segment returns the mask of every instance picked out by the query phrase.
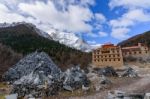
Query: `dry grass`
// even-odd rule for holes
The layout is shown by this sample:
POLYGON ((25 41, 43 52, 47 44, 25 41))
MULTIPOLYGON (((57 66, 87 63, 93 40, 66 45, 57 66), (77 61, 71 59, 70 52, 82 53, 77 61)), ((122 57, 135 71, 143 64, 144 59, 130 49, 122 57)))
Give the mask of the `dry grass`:
POLYGON ((8 86, 6 83, 2 82, 0 82, 0 88, 7 88, 8 86))
POLYGON ((1 95, 0 93, 0 99, 5 99, 5 95, 1 95))

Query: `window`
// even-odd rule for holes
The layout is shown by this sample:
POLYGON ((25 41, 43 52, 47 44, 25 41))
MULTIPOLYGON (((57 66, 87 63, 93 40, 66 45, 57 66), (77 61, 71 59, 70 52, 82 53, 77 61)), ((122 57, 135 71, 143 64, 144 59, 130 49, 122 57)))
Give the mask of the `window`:
POLYGON ((119 53, 118 56, 119 57, 120 57, 119 53))
POLYGON ((107 59, 104 60, 107 61, 107 59))
POLYGON ((136 52, 133 53, 136 54, 136 52))
POLYGON ((139 54, 141 54, 141 51, 139 51, 139 54))
POLYGON ((120 61, 120 59, 117 60, 120 61))
POLYGON ((112 56, 115 57, 115 55, 112 56))
POLYGON ((108 60, 111 61, 111 59, 108 60))
POLYGON ((147 51, 144 52, 147 53, 147 51))
POLYGON ((115 59, 114 60, 115 62, 115 59))
POLYGON ((111 55, 108 56, 111 57, 111 55))
POLYGON ((103 58, 101 61, 103 62, 103 58))

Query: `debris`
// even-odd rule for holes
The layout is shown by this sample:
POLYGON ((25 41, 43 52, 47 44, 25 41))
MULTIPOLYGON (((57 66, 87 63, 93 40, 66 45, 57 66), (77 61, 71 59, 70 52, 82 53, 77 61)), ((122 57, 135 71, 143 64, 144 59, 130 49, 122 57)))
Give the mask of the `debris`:
POLYGON ((63 84, 63 88, 67 90, 71 90, 71 91, 82 87, 83 84, 85 87, 88 87, 90 82, 87 77, 83 70, 81 70, 79 66, 75 66, 75 67, 70 68, 72 69, 67 69, 65 73, 64 71, 64 78, 63 76, 64 81, 63 84))
POLYGON ((121 74, 121 77, 138 77, 138 75, 133 68, 129 67, 121 74))
POLYGON ((59 75, 61 71, 60 70, 53 62, 46 53, 42 52, 35 52, 33 53, 28 55, 24 58, 19 61, 16 65, 12 66, 12 68, 11 68, 3 75, 3 79, 6 81, 16 81, 16 80, 21 78, 22 77, 27 75, 33 72, 34 69, 35 72, 41 70, 39 71, 44 71, 44 73, 46 76, 50 74, 50 75, 55 76, 59 76, 59 75))
POLYGON ((103 75, 100 79, 100 84, 107 85, 111 84, 111 81, 109 80, 103 75))
POLYGON ((102 68, 96 68, 95 70, 98 75, 110 76, 114 76, 117 77, 118 75, 114 69, 113 67, 106 67, 102 68))

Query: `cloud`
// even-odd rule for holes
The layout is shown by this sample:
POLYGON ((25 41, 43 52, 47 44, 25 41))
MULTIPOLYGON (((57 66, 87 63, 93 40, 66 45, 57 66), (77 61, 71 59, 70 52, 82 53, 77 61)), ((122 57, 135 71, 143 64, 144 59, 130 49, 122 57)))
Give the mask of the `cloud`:
POLYGON ((138 0, 111 0, 109 4, 110 8, 113 9, 117 7, 122 7, 118 9, 124 8, 122 9, 126 9, 126 12, 123 13, 121 17, 114 19, 113 19, 109 21, 109 25, 111 26, 112 30, 111 34, 114 38, 121 39, 125 39, 129 37, 129 35, 128 34, 132 27, 136 26, 136 25, 141 23, 150 22, 150 14, 148 10, 148 9, 150 6, 150 1, 148 0, 142 0, 144 1, 138 0))
POLYGON ((96 44, 96 41, 92 40, 93 41, 87 41, 87 43, 92 44, 96 44))
POLYGON ((87 36, 94 38, 96 38, 100 36, 95 33, 88 33, 87 36))
POLYGON ((72 33, 78 32, 82 33, 83 32, 92 32, 94 28, 93 29, 93 24, 88 24, 93 20, 91 19, 95 18, 93 13, 90 9, 89 6, 93 6, 95 4, 95 0, 56 0, 32 0, 28 1, 24 0, 1 0, 0 3, 1 3, 0 7, 1 5, 0 12, 1 10, 0 20, 1 24, 3 22, 8 22, 10 23, 15 21, 16 22, 22 21, 29 22, 30 22, 36 25, 41 29, 45 31, 51 31, 51 29, 55 29, 61 31, 74 32, 72 33), (14 19, 14 20, 11 19, 15 18, 14 19))
POLYGON ((127 28, 113 28, 112 31, 111 36, 115 38, 120 40, 128 38, 130 36, 127 34, 130 30, 127 28))
POLYGON ((5 5, 1 4, 0 5, 0 22, 8 22, 9 23, 22 21, 27 20, 28 21, 32 19, 30 17, 26 18, 21 15, 14 12, 13 12, 6 7, 5 5))
POLYGON ((107 37, 109 35, 105 32, 99 32, 99 36, 102 37, 107 37))
POLYGON ((110 8, 112 8, 112 9, 116 7, 122 7, 123 6, 125 8, 131 9, 140 8, 149 9, 150 5, 150 0, 111 0, 109 4, 110 8))
POLYGON ((96 13, 95 16, 96 21, 99 21, 97 22, 102 23, 106 22, 106 19, 104 15, 100 13, 96 13))

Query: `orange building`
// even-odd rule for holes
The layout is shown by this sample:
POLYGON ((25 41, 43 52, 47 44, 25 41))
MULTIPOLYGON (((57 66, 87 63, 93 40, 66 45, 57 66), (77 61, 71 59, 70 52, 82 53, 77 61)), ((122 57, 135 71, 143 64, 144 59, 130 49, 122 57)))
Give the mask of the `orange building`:
POLYGON ((102 47, 97 49, 93 51, 92 56, 92 62, 94 65, 94 66, 98 67, 102 67, 111 66, 115 68, 121 68, 123 65, 123 61, 122 52, 120 47, 116 46, 113 44, 104 44, 106 45, 102 45, 102 47))

